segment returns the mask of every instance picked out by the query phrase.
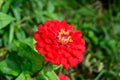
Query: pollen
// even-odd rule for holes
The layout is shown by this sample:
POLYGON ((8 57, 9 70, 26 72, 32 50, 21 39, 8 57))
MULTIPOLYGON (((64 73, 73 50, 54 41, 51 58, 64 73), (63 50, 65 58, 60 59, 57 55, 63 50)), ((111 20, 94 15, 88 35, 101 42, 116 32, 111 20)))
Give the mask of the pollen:
POLYGON ((59 42, 62 42, 60 43, 65 44, 69 42, 73 42, 73 40, 72 40, 70 35, 69 32, 70 31, 66 31, 63 29, 61 29, 59 33, 58 31, 58 37, 57 35, 59 42))

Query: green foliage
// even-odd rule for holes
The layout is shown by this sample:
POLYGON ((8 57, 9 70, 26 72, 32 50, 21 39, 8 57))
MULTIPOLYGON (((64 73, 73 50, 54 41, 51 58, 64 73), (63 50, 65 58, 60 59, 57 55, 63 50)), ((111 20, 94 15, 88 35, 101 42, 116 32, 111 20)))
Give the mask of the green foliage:
POLYGON ((4 28, 4 27, 14 20, 14 18, 12 18, 12 17, 0 12, 0 29, 4 28))
POLYGON ((0 0, 0 80, 31 80, 29 79, 38 80, 57 80, 57 77, 55 72, 58 72, 57 73, 62 71, 66 74, 72 79, 70 80, 87 80, 85 79, 92 80, 119 80, 120 78, 120 58, 119 60, 120 54, 120 7, 120 1, 118 0, 105 0, 107 1, 99 0, 100 1, 92 0, 58 0, 0 0), (42 66, 47 63, 45 62, 44 61, 43 56, 41 56, 35 51, 34 46, 35 40, 34 42, 33 35, 35 30, 36 32, 38 24, 50 19, 56 19, 61 20, 65 19, 68 23, 73 24, 74 24, 74 28, 81 31, 86 42, 86 46, 87 48, 84 59, 82 63, 77 65, 75 68, 70 69, 67 71, 62 69, 61 66, 57 66, 49 64, 45 65, 44 69, 42 66), (35 73, 37 72, 42 69, 41 73, 35 73), (36 74, 38 75, 34 77, 32 76, 36 74))

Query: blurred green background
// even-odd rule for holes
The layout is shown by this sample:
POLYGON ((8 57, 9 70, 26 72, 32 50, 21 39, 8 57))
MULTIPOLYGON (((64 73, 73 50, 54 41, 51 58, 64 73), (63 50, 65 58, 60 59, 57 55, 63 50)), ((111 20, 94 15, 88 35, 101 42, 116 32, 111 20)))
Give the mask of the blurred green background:
MULTIPOLYGON (((68 71, 64 71, 64 73, 68 75, 71 79, 72 80, 120 80, 120 0, 0 0, 0 80, 13 80, 20 74, 22 70, 25 70, 33 72, 37 69, 36 66, 42 66, 35 63, 40 61, 34 57, 33 53, 31 58, 30 54, 25 54, 27 53, 31 53, 34 48, 34 44, 33 33, 37 30, 37 26, 41 23, 43 23, 47 20, 56 19, 61 20, 65 20, 70 24, 74 24, 74 28, 81 31, 86 42, 86 46, 87 50, 84 56, 84 61, 68 71), (32 60, 34 61, 29 62, 26 58, 27 56, 27 59, 29 55, 29 59, 35 58, 32 60), (34 64, 32 71, 30 67, 31 63, 34 64), (9 67, 6 63, 10 63, 9 67), (23 44, 19 46, 18 44, 21 44, 22 42, 23 44)), ((40 79, 35 79, 38 80, 40 79)))

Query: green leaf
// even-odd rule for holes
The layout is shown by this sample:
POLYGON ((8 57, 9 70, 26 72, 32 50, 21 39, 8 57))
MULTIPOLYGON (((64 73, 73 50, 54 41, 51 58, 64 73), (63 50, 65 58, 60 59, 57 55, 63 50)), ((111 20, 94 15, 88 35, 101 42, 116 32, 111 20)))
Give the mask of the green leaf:
MULTIPOLYGON (((32 69, 31 68, 31 72, 34 72, 40 69, 42 65, 43 57, 41 56, 28 45, 22 42, 19 42, 17 48, 18 50, 17 51, 19 52, 19 56, 20 56, 25 60, 25 64, 28 65, 27 63, 30 62, 31 65, 30 65, 32 69)), ((27 67, 23 65, 24 69, 25 68, 27 67)))
POLYGON ((9 38, 8 35, 9 37, 9 32, 8 31, 4 33, 2 38, 4 42, 2 43, 6 46, 8 46, 8 42, 9 38))
POLYGON ((22 72, 17 78, 16 80, 26 80, 25 77, 25 76, 22 72))
POLYGON ((35 80, 58 80, 58 78, 56 74, 53 69, 53 65, 50 63, 48 64, 46 64, 40 73, 39 76, 38 76, 32 79, 35 80))
POLYGON ((4 0, 0 0, 0 11, 1 9, 1 8, 4 2, 4 0))
POLYGON ((35 80, 49 80, 49 79, 43 72, 39 74, 40 75, 32 79, 35 80))
POLYGON ((0 29, 4 28, 4 27, 14 20, 16 20, 14 18, 1 12, 0 13, 0 29))
POLYGON ((10 25, 9 34, 9 45, 11 43, 14 37, 14 25, 12 24, 10 25))
POLYGON ((45 76, 48 76, 46 77, 50 80, 58 80, 58 78, 56 74, 53 69, 53 66, 50 62, 45 69, 45 66, 43 70, 44 71, 42 71, 45 76))
POLYGON ((12 9, 15 17, 18 22, 21 18, 20 13, 21 10, 20 7, 16 7, 12 6, 12 9))
POLYGON ((24 32, 22 28, 18 28, 15 30, 15 34, 17 38, 17 39, 21 41, 26 38, 25 32, 24 32))
POLYGON ((116 24, 118 25, 115 25, 114 29, 114 33, 120 35, 120 25, 116 24))
POLYGON ((53 69, 56 70, 61 67, 63 66, 59 65, 61 66, 56 65, 53 65, 53 69))
POLYGON ((9 9, 12 2, 12 0, 6 0, 8 1, 4 0, 6 1, 3 6, 2 8, 2 12, 7 13, 9 9))
POLYGON ((21 69, 21 61, 22 63, 21 57, 16 54, 18 53, 12 52, 10 54, 9 52, 6 58, 6 62, 9 68, 11 68, 13 70, 17 71, 19 73, 21 69))
POLYGON ((5 60, 3 61, 1 61, 0 64, 0 72, 4 73, 2 74, 7 74, 17 76, 19 74, 18 71, 11 69, 7 64, 5 60))
POLYGON ((52 2, 53 1, 48 1, 47 7, 48 11, 49 12, 53 12, 54 10, 54 6, 52 2))
POLYGON ((58 78, 56 74, 53 70, 49 70, 51 71, 47 71, 46 76, 48 76, 49 80, 58 80, 58 78))
POLYGON ((94 32, 93 31, 89 31, 88 34, 88 35, 94 43, 94 44, 98 44, 98 38, 96 37, 94 32))
POLYGON ((27 73, 23 73, 23 72, 14 80, 30 80, 30 75, 27 73))

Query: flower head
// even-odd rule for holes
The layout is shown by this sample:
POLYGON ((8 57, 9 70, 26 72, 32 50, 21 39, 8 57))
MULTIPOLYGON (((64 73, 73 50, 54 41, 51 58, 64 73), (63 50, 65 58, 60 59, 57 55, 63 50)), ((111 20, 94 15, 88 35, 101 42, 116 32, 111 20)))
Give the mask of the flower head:
POLYGON ((38 27, 38 32, 37 30, 34 34, 34 37, 36 41, 35 47, 39 53, 39 54, 43 55, 45 60, 49 62, 51 62, 56 65, 60 65, 61 64, 67 69, 69 68, 67 67, 72 67, 76 65, 77 63, 82 61, 83 56, 83 52, 85 52, 85 43, 84 39, 80 38, 82 37, 82 33, 81 32, 77 30, 73 30, 73 25, 71 25, 67 24, 65 20, 61 21, 55 20, 50 20, 46 21, 43 25, 41 23, 38 27))
POLYGON ((62 74, 59 74, 58 77, 59 80, 70 80, 68 77, 62 74))

